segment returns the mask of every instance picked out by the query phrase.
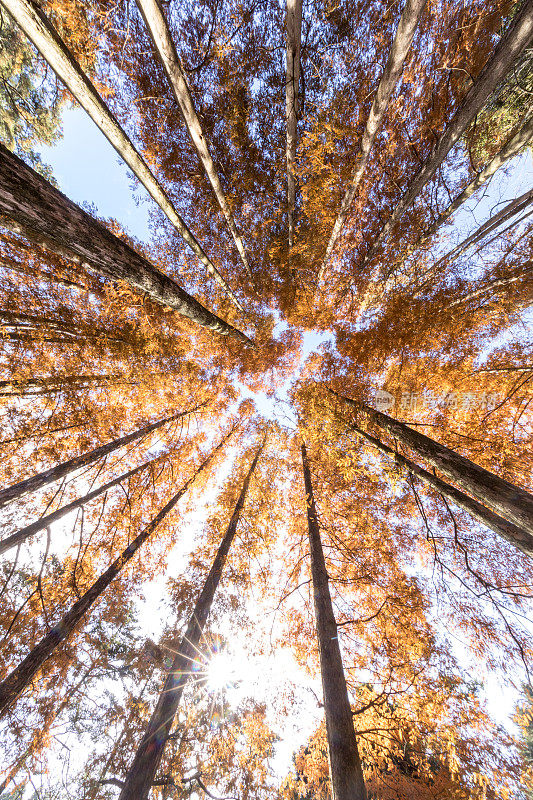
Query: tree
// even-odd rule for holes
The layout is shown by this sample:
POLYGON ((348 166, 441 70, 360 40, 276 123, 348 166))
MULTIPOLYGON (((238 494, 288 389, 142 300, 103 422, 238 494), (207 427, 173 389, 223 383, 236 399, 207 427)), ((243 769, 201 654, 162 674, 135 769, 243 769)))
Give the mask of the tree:
POLYGON ((154 177, 149 168, 109 110, 91 82, 75 60, 44 14, 25 0, 6 0, 5 4, 13 17, 50 64, 54 70, 132 170, 206 268, 207 272, 222 288, 240 309, 239 302, 212 262, 207 256, 172 204, 163 188, 154 177))
POLYGON ((480 501, 523 530, 533 536, 533 497, 526 491, 490 473, 474 464, 467 459, 403 424, 372 408, 343 397, 342 399, 353 407, 359 408, 367 415, 371 422, 389 433, 399 441, 411 448, 444 474, 469 491, 480 501))
POLYGON ((200 121, 194 107, 186 79, 180 66, 179 60, 163 10, 157 0, 139 0, 138 4, 153 41, 182 114, 191 140, 201 160, 218 202, 224 215, 238 251, 247 273, 251 278, 251 274, 242 240, 238 230, 203 133, 200 121))
POLYGON ((73 630, 89 609, 138 550, 157 528, 161 522, 173 508, 199 474, 206 468, 217 451, 226 443, 227 439, 233 432, 234 427, 221 441, 198 467, 193 474, 154 518, 110 566, 73 606, 61 620, 8 676, 0 685, 0 712, 4 713, 18 697, 56 648, 73 630))
POLYGON ((490 95, 504 78, 522 52, 529 44, 533 35, 533 8, 526 1, 514 17, 490 59, 470 89, 440 138, 430 157, 421 168, 411 183, 408 190, 402 197, 368 253, 367 261, 373 258, 379 246, 388 235, 392 227, 417 196, 425 185, 434 175, 440 164, 471 123, 476 114, 482 107, 490 95))
POLYGON ((195 606, 185 634, 178 648, 151 719, 127 775, 121 791, 121 798, 147 798, 154 781, 164 748, 169 736, 185 684, 191 672, 191 666, 196 660, 201 637, 231 544, 235 535, 250 481, 265 443, 264 439, 253 459, 245 478, 238 500, 214 561, 195 606))
POLYGON ((317 277, 317 286, 321 281, 340 234, 344 222, 352 204, 362 177, 375 139, 386 111, 389 101, 401 74, 406 56, 411 45, 420 16, 424 10, 425 2, 420 0, 416 2, 406 2, 386 64, 366 124, 365 129, 359 150, 354 160, 355 162, 349 186, 345 194, 326 249, 326 253, 317 277))
POLYGON ((336 624, 328 588, 328 577, 321 543, 316 509, 305 443, 302 443, 302 458, 306 497, 311 565, 312 571, 317 634, 319 645, 321 670, 328 741, 328 750, 331 775, 332 795, 335 799, 366 800, 366 792, 343 670, 336 624))
POLYGON ((297 145, 297 130, 299 107, 300 62, 302 15, 302 0, 290 0, 287 4, 286 21, 286 110, 287 132, 286 138, 287 186, 288 246, 292 247, 294 243, 296 184, 295 164, 297 145))
POLYGON ((35 238, 43 246, 50 244, 61 255, 65 254, 84 266, 99 270, 109 277, 127 282, 145 292, 155 300, 176 309, 181 314, 223 335, 235 336, 247 344, 251 341, 245 335, 204 308, 171 279, 164 275, 69 200, 62 194, 6 150, 2 148, 0 166, 3 188, 0 209, 3 220, 18 232, 23 232, 31 239, 35 238), (82 245, 84 238, 87 246, 82 245))

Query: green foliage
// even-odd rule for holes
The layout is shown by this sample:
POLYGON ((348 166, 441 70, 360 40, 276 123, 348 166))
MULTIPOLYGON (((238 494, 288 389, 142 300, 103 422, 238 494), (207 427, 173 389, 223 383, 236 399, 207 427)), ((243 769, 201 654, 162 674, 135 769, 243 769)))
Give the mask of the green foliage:
POLYGON ((0 141, 9 149, 24 159, 49 180, 53 180, 50 167, 43 163, 37 150, 40 143, 52 145, 61 137, 61 123, 60 114, 64 99, 55 79, 45 65, 25 36, 3 8, 0 23, 0 141))

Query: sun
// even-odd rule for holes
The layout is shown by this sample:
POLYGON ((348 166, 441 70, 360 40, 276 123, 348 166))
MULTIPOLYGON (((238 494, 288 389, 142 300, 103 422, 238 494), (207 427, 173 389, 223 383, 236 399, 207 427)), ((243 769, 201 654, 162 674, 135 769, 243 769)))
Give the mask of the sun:
POLYGON ((215 691, 220 691, 229 686, 234 684, 239 681, 239 666, 236 657, 226 650, 213 653, 209 661, 207 668, 207 685, 210 690, 215 691))

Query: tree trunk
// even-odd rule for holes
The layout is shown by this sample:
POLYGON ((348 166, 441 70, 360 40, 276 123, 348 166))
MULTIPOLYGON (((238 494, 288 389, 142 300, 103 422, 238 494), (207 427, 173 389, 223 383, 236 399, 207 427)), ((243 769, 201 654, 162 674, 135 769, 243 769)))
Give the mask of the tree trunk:
POLYGON ((151 300, 170 307, 191 320, 222 335, 228 335, 239 339, 247 345, 254 345, 249 338, 205 308, 169 277, 160 272, 145 258, 85 212, 8 150, 0 144, 0 221, 9 228, 44 247, 48 247, 58 254, 114 280, 123 281, 147 294, 151 300))
POLYGON ((251 275, 243 243, 222 186, 198 117, 195 110, 191 96, 162 6, 159 0, 136 0, 149 32, 177 102, 179 106, 191 140, 199 156, 225 218, 244 266, 249 276, 251 275))
POLYGON ((533 495, 521 488, 497 476, 447 447, 431 439, 423 434, 392 418, 363 404, 330 391, 352 407, 365 413, 371 423, 386 431, 397 440, 408 447, 492 511, 533 536, 533 495))
POLYGON ((359 149, 354 160, 354 166, 349 186, 345 194, 327 246, 326 253, 317 277, 317 287, 321 281, 354 199, 356 192, 365 170, 375 137, 382 123, 392 94, 399 79, 421 15, 427 0, 407 0, 399 22, 397 30, 388 57, 367 121, 359 149))
POLYGON ((300 53, 301 47, 302 0, 287 0, 286 33, 287 38, 286 47, 286 123, 287 127, 286 146, 287 180, 288 244, 291 249, 294 243, 294 221, 296 194, 295 162, 297 145, 297 126, 299 110, 300 53))
POLYGON ((242 489, 224 537, 220 545, 210 571, 196 603, 185 634, 181 641, 178 653, 175 657, 153 713, 125 780, 118 800, 147 800, 151 788, 154 783, 157 771, 181 698, 183 690, 191 671, 191 665, 198 659, 198 649, 203 631, 226 560, 228 552, 235 534, 248 489, 249 483, 264 445, 264 440, 254 458, 244 481, 242 489))
POLYGON ((435 174, 442 162, 470 125, 489 97, 512 68, 518 57, 530 43, 533 37, 533 0, 525 0, 496 47, 493 54, 489 59, 452 117, 428 158, 418 171, 404 194, 396 204, 388 220, 377 237, 365 259, 365 265, 373 258, 382 242, 386 239, 393 226, 402 216, 405 211, 435 174))
POLYGON ((484 223, 473 233, 451 251, 438 260, 432 269, 436 270, 441 263, 447 262, 449 263, 471 246, 479 242, 486 236, 495 231, 500 225, 504 224, 521 213, 529 207, 533 201, 533 188, 518 198, 511 201, 500 211, 490 218, 484 223))
POLYGON ((168 423, 194 412, 206 405, 207 401, 194 408, 184 412, 180 412, 168 417, 147 425, 125 436, 121 437, 81 455, 72 458, 64 462, 4 489, 0 491, 0 507, 10 502, 60 479, 78 469, 89 465, 117 449, 137 440, 168 423))
POLYGON ((69 636, 89 609, 173 508, 198 476, 205 468, 234 431, 235 426, 211 452, 194 473, 148 525, 71 608, 62 618, 5 679, 0 685, 0 717, 4 714, 16 700, 60 643, 69 636))
POLYGON ((313 591, 326 723, 332 795, 333 800, 366 800, 366 791, 353 723, 353 718, 346 685, 338 639, 338 633, 329 590, 327 571, 320 536, 320 532, 305 444, 301 446, 305 486, 313 591))
POLYGON ((354 424, 353 429, 383 453, 388 456, 401 466, 446 497, 451 501, 466 511, 483 525, 489 528, 529 557, 533 557, 533 536, 523 529, 510 523, 470 497, 400 454, 354 424))
POLYGON ((216 280, 223 290, 242 311, 242 307, 232 291, 201 247, 174 207, 165 191, 118 122, 42 11, 29 0, 1 0, 2 4, 8 11, 42 55, 55 73, 63 82, 146 189, 185 241, 204 265, 209 275, 216 280))
POLYGON ((18 546, 32 536, 60 519, 72 511, 85 505, 103 494, 115 486, 125 481, 152 464, 161 459, 161 455, 155 458, 147 461, 123 474, 83 496, 47 515, 18 530, 4 539, 0 541, 0 555, 13 547, 18 546))
POLYGON ((533 113, 522 127, 512 136, 504 146, 470 182, 448 207, 441 213, 435 221, 425 232, 418 243, 419 245, 433 235, 449 218, 465 202, 485 183, 492 177, 501 166, 516 155, 533 140, 533 113))

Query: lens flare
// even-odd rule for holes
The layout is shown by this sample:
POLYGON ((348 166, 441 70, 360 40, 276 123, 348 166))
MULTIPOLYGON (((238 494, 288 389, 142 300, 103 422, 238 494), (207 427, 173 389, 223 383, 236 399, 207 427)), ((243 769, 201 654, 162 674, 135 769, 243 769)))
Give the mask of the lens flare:
POLYGON ((238 682, 239 678, 239 667, 234 656, 226 650, 215 652, 211 657, 207 669, 207 686, 212 691, 219 691, 238 682))

